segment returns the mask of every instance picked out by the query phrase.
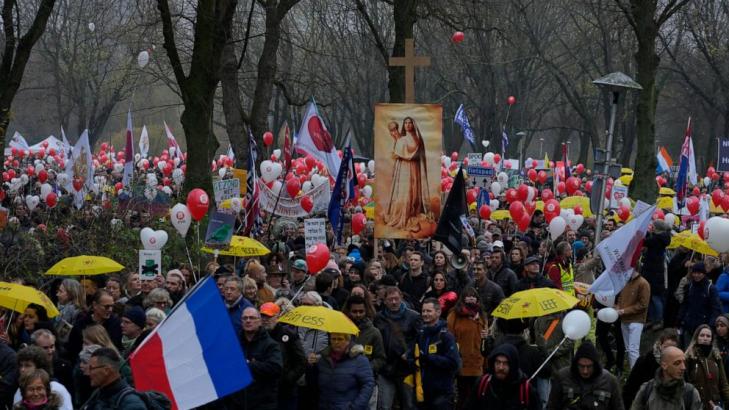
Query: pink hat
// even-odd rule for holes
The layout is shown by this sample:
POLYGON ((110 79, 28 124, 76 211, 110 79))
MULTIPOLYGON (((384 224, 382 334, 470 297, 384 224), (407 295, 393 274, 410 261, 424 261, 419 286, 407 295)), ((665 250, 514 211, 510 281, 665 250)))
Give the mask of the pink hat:
POLYGON ((337 263, 333 260, 329 260, 329 261, 326 266, 325 269, 332 269, 337 270, 340 274, 341 272, 337 263))

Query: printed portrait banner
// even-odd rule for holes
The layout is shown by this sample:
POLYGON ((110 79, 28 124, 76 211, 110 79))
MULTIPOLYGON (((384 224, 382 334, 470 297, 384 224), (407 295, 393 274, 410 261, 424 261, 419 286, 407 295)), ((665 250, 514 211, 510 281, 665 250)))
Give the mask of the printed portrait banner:
MULTIPOLYGON (((260 195, 259 202, 261 209, 267 212, 272 212, 276 206, 275 215, 280 216, 293 218, 306 217, 310 215, 300 206, 300 198, 292 199, 286 195, 282 195, 279 200, 277 207, 276 204, 276 194, 262 181, 258 180, 260 195)), ((314 188, 307 193, 312 199, 314 203, 314 207, 311 213, 322 212, 326 212, 330 201, 330 187, 328 183, 324 183, 314 188)))
POLYGON ((623 198, 628 197, 628 186, 613 186, 611 190, 610 201, 610 209, 615 209, 619 208, 620 204, 620 200, 623 198))
POLYGON ((375 109, 374 133, 376 174, 375 219, 375 237, 380 238, 419 239, 430 238, 436 229, 441 207, 440 159, 442 150, 443 127, 442 106, 431 104, 376 104, 375 109))

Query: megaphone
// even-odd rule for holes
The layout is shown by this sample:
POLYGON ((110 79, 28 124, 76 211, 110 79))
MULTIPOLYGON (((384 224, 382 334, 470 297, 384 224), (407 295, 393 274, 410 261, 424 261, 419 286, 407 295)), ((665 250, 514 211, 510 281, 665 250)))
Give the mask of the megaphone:
POLYGON ((468 260, 467 256, 461 253, 455 255, 450 259, 450 263, 453 268, 459 270, 465 268, 468 264, 468 260))

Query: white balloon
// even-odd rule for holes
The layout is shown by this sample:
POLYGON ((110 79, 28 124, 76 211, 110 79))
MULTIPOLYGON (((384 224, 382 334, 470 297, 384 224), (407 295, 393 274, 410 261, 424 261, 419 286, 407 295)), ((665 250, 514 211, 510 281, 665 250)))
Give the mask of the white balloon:
POLYGON ((113 218, 112 220, 111 218, 110 225, 115 228, 118 227, 119 227, 122 225, 122 221, 121 219, 113 218))
POLYGON ((192 218, 191 214, 188 208, 185 204, 177 203, 170 211, 170 221, 173 226, 183 238, 185 237, 191 224, 192 218))
POLYGON ((485 149, 486 148, 490 145, 490 141, 486 140, 482 140, 482 145, 483 145, 485 149))
POLYGON ((499 204, 499 200, 495 199, 493 199, 489 201, 489 206, 492 212, 498 209, 500 202, 499 204))
POLYGON ((588 334, 591 326, 591 320, 588 314, 581 310, 573 310, 566 315, 563 320, 562 325, 563 332, 568 339, 575 341, 582 338, 588 334))
POLYGON ((707 220, 704 227, 704 236, 708 245, 718 253, 729 252, 729 219, 718 217, 712 217, 707 220))
POLYGON ((487 164, 488 165, 493 165, 494 155, 492 152, 488 152, 484 154, 483 159, 487 164))
POLYGON ((281 181, 275 180, 271 189, 274 194, 274 195, 278 196, 281 190, 282 186, 282 185, 281 181))
POLYGON ((122 172, 124 168, 124 165, 118 162, 113 165, 113 170, 118 173, 122 172))
POLYGON ((710 185, 711 181, 710 177, 704 177, 703 181, 704 185, 704 186, 708 187, 710 185))
POLYGON ((302 191, 306 193, 306 192, 310 191, 313 187, 313 183, 310 181, 305 181, 302 186, 302 191))
POLYGON ((40 201, 39 197, 35 195, 30 195, 26 196, 26 204, 30 212, 34 211, 34 210, 38 205, 40 201))
POLYGON ((156 197, 158 192, 155 186, 146 186, 144 190, 144 196, 150 201, 154 200, 156 197))
POLYGON ((220 178, 222 178, 226 175, 227 171, 227 169, 223 167, 218 170, 218 175, 219 173, 220 178))
POLYGON ((167 164, 166 161, 160 160, 157 165, 158 169, 161 171, 163 171, 167 164))
POLYGON ((40 190, 40 196, 45 202, 45 199, 48 195, 50 193, 54 190, 53 189, 51 185, 47 183, 45 183, 41 185, 40 190))
POLYGON ((45 168, 42 161, 40 160, 36 160, 35 169, 35 173, 37 174, 44 170, 45 168))
POLYGON ((451 164, 451 158, 447 156, 443 156, 442 159, 442 164, 446 167, 444 168, 449 168, 451 164))
POLYGON ((570 216, 574 215, 574 210, 571 208, 561 208, 560 212, 560 216, 566 220, 569 219, 570 216))
POLYGON ((20 175, 20 181, 22 185, 26 185, 29 181, 29 178, 27 174, 24 174, 20 175))
POLYGON ((140 235, 141 240, 145 250, 159 250, 163 248, 166 243, 168 239, 168 235, 166 231, 162 230, 158 230, 156 231, 148 227, 146 227, 141 230, 140 235))
POLYGON ((666 222, 672 227, 675 225, 676 217, 675 215, 671 213, 667 213, 664 217, 664 221, 666 222))
POLYGON ((494 195, 498 196, 501 192, 502 188, 501 184, 497 181, 493 181, 491 185, 491 191, 494 195))
POLYGON ((596 301, 603 305, 607 307, 614 307, 615 305, 615 294, 613 293, 605 293, 599 292, 594 294, 596 301))
POLYGON ((504 172, 500 172, 497 176, 497 180, 501 185, 503 187, 508 185, 508 175, 504 172))
POLYGON ((611 307, 607 307, 599 310, 597 314, 597 318, 602 321, 608 323, 613 323, 618 320, 619 316, 617 310, 611 307))
POLYGON ((619 204, 620 206, 624 206, 632 209, 630 199, 626 197, 624 197, 619 200, 619 204))
POLYGON ((273 152, 273 156, 277 159, 279 159, 281 156, 281 150, 279 149, 275 149, 273 152))
POLYGON ((534 201, 536 199, 537 195, 537 189, 531 186, 528 186, 528 193, 526 202, 530 203, 534 201))
POLYGON ((273 162, 269 160, 263 160, 260 165, 261 177, 265 183, 269 183, 275 179, 274 173, 275 174, 273 162))
POLYGON ((568 225, 572 231, 577 231, 584 221, 584 219, 583 215, 578 215, 574 214, 576 215, 571 215, 567 220, 568 225))
POLYGON ((173 180, 177 185, 181 185, 181 184, 184 180, 184 174, 182 170, 178 168, 173 170, 172 175, 173 180))
POLYGON ((141 154, 140 153, 136 153, 134 157, 134 159, 135 163, 139 162, 141 158, 141 154))
POLYGON ((556 240, 565 230, 567 225, 565 219, 560 216, 555 216, 549 223, 548 229, 550 233, 551 240, 556 240))
POLYGON ((181 161, 180 162, 180 158, 176 157, 173 161, 174 167, 178 167, 181 161))
POLYGON ((142 51, 138 54, 137 61, 140 68, 144 68, 149 62, 149 58, 150 58, 148 51, 144 50, 146 51, 142 51))
POLYGON ((172 190, 169 186, 166 186, 162 187, 162 192, 163 192, 168 195, 172 195, 172 190))
POLYGON ((373 194, 372 187, 368 185, 367 185, 359 191, 367 198, 371 198, 372 194, 373 194))
POLYGON ((368 161, 367 167, 370 172, 370 173, 374 174, 375 170, 375 164, 374 160, 369 160, 371 161, 368 161))
POLYGON ((95 24, 93 22, 89 22, 91 23, 88 23, 88 28, 90 32, 94 32, 95 30, 95 24))

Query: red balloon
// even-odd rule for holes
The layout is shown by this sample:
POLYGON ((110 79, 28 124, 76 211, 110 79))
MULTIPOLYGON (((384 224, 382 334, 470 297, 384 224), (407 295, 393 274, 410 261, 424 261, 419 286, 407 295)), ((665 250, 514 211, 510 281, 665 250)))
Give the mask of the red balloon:
POLYGON ((712 201, 715 206, 720 206, 725 195, 724 194, 721 190, 717 188, 712 191, 711 196, 712 201))
POLYGON ((697 232, 700 238, 704 240, 706 239, 705 234, 704 227, 705 229, 705 220, 704 220, 700 222, 697 232))
POLYGON ((163 169, 163 173, 165 176, 169 176, 172 174, 173 170, 173 164, 169 162, 168 162, 163 169))
POLYGON ((701 193, 699 188, 698 187, 694 187, 692 191, 692 194, 696 196, 699 196, 701 193))
POLYGON ((292 198, 296 198, 297 195, 301 189, 301 185, 300 181, 296 178, 291 178, 286 180, 285 185, 286 185, 286 189, 291 199, 292 198))
POLYGON ((353 215, 352 220, 352 232, 357 235, 361 234, 360 233, 364 228, 366 224, 367 220, 366 216, 362 213, 357 213, 353 215))
POLYGON ((534 212, 536 208, 536 203, 534 202, 525 202, 524 205, 525 209, 527 214, 531 216, 534 212))
POLYGON ((560 181, 557 185, 557 190, 559 194, 564 194, 566 190, 566 185, 564 181, 560 181))
MULTIPOLYGON (((37 158, 44 158, 46 154, 46 152, 44 148, 40 148, 36 154, 37 158)), ((46 143, 47 145, 47 142, 46 143)))
POLYGON ((658 219, 662 220, 665 218, 665 214, 662 209, 656 209, 656 211, 654 213, 653 218, 654 220, 658 220, 658 219))
POLYGON ((316 166, 316 159, 313 157, 309 155, 305 157, 304 161, 306 166, 308 170, 310 170, 316 166))
POLYGON ((476 201, 478 197, 478 189, 471 189, 466 192, 466 197, 468 205, 469 204, 476 202, 476 201))
POLYGON ((200 221, 204 217, 208 210, 209 206, 209 198, 206 192, 199 188, 195 188, 188 193, 187 200, 186 205, 187 205, 191 214, 193 220, 200 221))
POLYGON ((263 141, 266 146, 271 146, 274 138, 272 132, 268 131, 264 133, 263 137, 263 141))
POLYGON ((542 200, 546 202, 547 201, 555 197, 551 189, 547 188, 544 189, 543 189, 541 194, 542 200))
POLYGON ((460 43, 464 40, 465 36, 465 34, 464 33, 460 31, 455 31, 457 32, 454 32, 451 39, 453 43, 459 44, 460 43))
POLYGON ((8 173, 9 172, 4 172, 2 173, 3 181, 5 182, 9 181, 11 179, 8 173))
POLYGON ((519 196, 516 189, 512 188, 509 188, 506 192, 506 198, 507 202, 512 203, 517 201, 519 196))
POLYGON ((537 171, 534 169, 532 168, 527 171, 527 175, 530 181, 535 182, 537 181, 537 171))
POLYGON ((714 172, 715 173, 709 174, 709 176, 712 181, 716 182, 717 181, 720 179, 720 175, 719 174, 714 172))
POLYGON ((583 214, 583 210, 581 206, 580 205, 576 205, 573 209, 575 215, 581 215, 583 214))
POLYGON ((123 189, 123 185, 122 182, 118 182, 115 184, 115 188, 116 192, 117 192, 123 189))
POLYGON ((521 201, 525 201, 528 199, 529 193, 529 188, 526 184, 521 184, 517 189, 518 199, 521 201))
POLYGON ((7 172, 7 173, 10 178, 11 179, 16 177, 16 173, 14 169, 9 169, 7 172))
POLYGON ((630 216, 630 208, 626 206, 623 205, 618 208, 617 214, 621 221, 626 221, 630 216))
POLYGON ((729 212, 729 195, 724 195, 721 200, 720 206, 725 212, 729 212))
POLYGON ((451 157, 451 161, 456 161, 458 160, 458 156, 459 156, 458 152, 452 152, 451 157))
POLYGON ((579 188, 580 184, 580 179, 576 177, 572 177, 567 178, 566 185, 566 189, 569 195, 573 195, 579 188))
POLYGON ((367 177, 365 174, 361 173, 357 176, 358 186, 363 189, 367 182, 367 177))
POLYGON ((74 189, 78 192, 83 188, 83 180, 79 178, 75 178, 72 183, 74 189))
POLYGON ((512 167, 512 166, 511 162, 506 162, 504 165, 505 168, 507 169, 511 169, 512 167))
POLYGON ((696 215, 698 212, 700 206, 700 202, 698 198, 695 196, 690 196, 686 201, 686 207, 690 213, 692 215, 696 215))
POLYGON ((314 205, 313 201, 311 197, 307 195, 306 195, 304 196, 303 196, 300 202, 300 205, 305 212, 309 213, 313 210, 314 205))
POLYGON ((507 97, 507 103, 509 106, 513 106, 516 102, 516 100, 515 96, 511 96, 507 97))
POLYGON ((584 172, 585 168, 583 164, 579 163, 576 167, 575 170, 577 174, 582 174, 584 172))
POLYGON ((45 183, 48 177, 48 174, 46 170, 44 169, 39 172, 38 173, 38 179, 41 183, 45 183))
POLYGON ((537 175, 537 179, 540 184, 545 184, 547 180, 547 175, 546 171, 542 170, 540 170, 537 175))
POLYGON ((1 202, 5 199, 6 195, 4 190, 0 190, 0 202, 1 202))
POLYGON ((521 216, 521 217, 518 222, 517 225, 520 231, 525 232, 528 228, 531 222, 531 216, 526 213, 521 216))
POLYGON ((326 245, 327 244, 319 243, 310 247, 306 251, 306 255, 307 267, 311 275, 315 275, 319 272, 325 268, 329 261, 330 255, 329 250, 326 245))
POLYGON ((591 193, 592 189, 593 183, 592 181, 587 181, 585 184, 585 191, 589 193, 591 193))
POLYGON ((491 214, 491 210, 489 206, 485 204, 483 204, 479 209, 479 215, 482 219, 486 219, 486 220, 490 219, 491 214))
POLYGON ((100 146, 100 150, 102 151, 106 151, 108 148, 108 144, 105 142, 103 142, 100 146))
POLYGON ((509 207, 509 213, 513 221, 517 221, 518 222, 526 211, 524 206, 522 202, 518 201, 511 203, 509 207))
POLYGON ((533 160, 532 163, 532 168, 536 168, 538 164, 538 161, 537 160, 533 160))
MULTIPOLYGON (((561 211, 560 202, 555 199, 550 199, 546 201, 545 200, 543 210, 545 217, 550 216, 556 216, 560 215, 561 211)), ((551 218, 548 219, 551 220, 551 218)))
POLYGON ((50 208, 54 208, 56 206, 57 202, 57 194, 53 192, 50 192, 45 198, 46 205, 50 208))
POLYGON ((31 177, 34 176, 35 170, 33 166, 28 166, 26 169, 26 174, 31 177))
POLYGON ((494 164, 498 164, 501 160, 501 155, 497 153, 495 155, 494 153, 493 160, 494 164))

